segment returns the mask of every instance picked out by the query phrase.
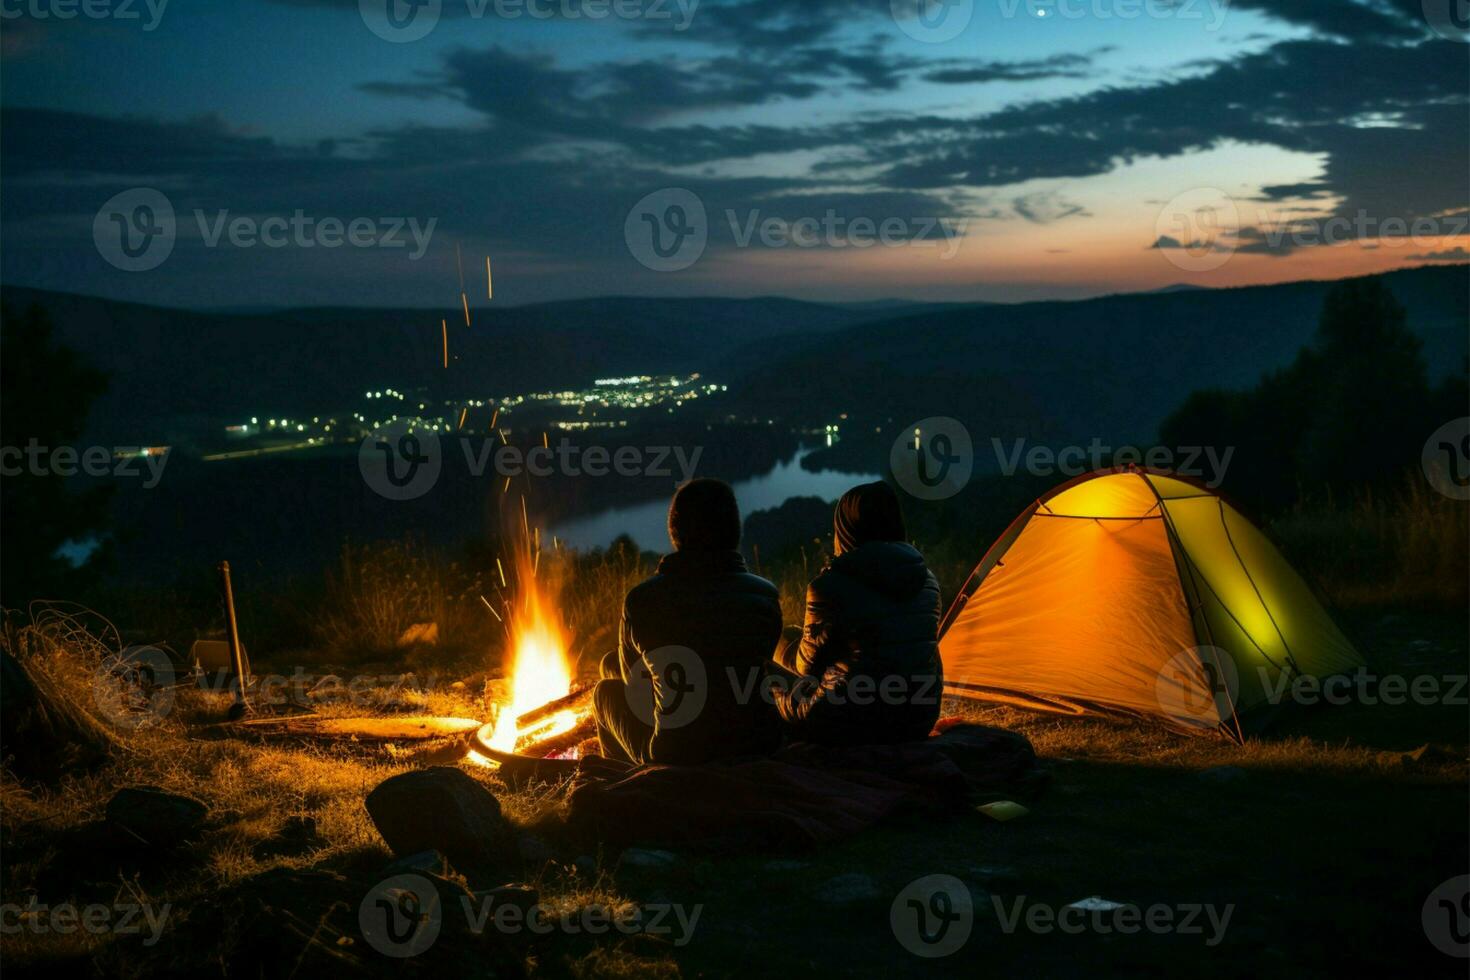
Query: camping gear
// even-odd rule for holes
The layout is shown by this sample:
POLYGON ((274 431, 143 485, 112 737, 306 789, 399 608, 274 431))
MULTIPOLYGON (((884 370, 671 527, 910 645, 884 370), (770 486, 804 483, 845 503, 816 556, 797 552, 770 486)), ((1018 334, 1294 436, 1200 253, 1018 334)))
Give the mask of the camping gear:
POLYGON ((1092 473, 1061 485, 1029 506, 997 540, 966 582, 942 624, 940 648, 947 689, 953 694, 1066 713, 1093 713, 1148 718, 1185 733, 1221 733, 1238 741, 1269 714, 1265 709, 1289 697, 1290 683, 1302 676, 1322 678, 1359 669, 1365 662, 1265 535, 1203 484, 1163 471, 1130 467, 1092 473))

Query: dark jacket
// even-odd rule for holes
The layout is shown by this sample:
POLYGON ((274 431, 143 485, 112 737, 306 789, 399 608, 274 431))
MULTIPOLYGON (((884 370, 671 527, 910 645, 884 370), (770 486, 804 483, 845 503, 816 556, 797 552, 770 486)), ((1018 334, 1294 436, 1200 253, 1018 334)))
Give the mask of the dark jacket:
POLYGON ((772 700, 761 695, 766 666, 781 635, 782 617, 777 588, 769 581, 748 572, 739 552, 705 552, 684 550, 664 556, 654 576, 631 589, 625 600, 618 647, 625 677, 642 664, 661 687, 649 755, 656 763, 691 764, 719 758, 770 753, 779 743, 782 728, 772 700))
POLYGON ((807 678, 776 699, 783 718, 801 739, 849 744, 898 742, 926 737, 939 715, 943 676, 936 639, 941 612, 939 585, 918 551, 905 542, 873 540, 834 558, 808 586, 805 627, 793 666, 807 678))

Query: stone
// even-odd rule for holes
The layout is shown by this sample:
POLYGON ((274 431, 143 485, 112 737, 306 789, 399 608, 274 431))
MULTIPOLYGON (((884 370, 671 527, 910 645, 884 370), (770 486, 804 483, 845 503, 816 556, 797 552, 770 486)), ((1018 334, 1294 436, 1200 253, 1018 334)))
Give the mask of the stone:
POLYGON ((155 786, 135 786, 122 788, 110 799, 105 809, 105 821, 119 840, 148 847, 171 847, 196 836, 208 814, 208 807, 198 800, 167 792, 155 786))
POLYGON ((513 831, 504 818, 498 801, 491 792, 458 767, 441 766, 394 775, 374 788, 364 801, 371 820, 395 856, 400 858, 430 850, 438 850, 466 877, 473 880, 515 863, 513 831))

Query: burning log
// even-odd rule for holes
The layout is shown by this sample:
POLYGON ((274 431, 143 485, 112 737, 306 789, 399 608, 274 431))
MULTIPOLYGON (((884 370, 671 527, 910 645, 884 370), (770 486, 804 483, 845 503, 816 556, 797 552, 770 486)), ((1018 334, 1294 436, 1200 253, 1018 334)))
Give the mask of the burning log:
POLYGON ((535 726, 540 722, 564 711, 571 710, 581 712, 586 710, 583 706, 584 702, 590 700, 594 686, 589 684, 574 690, 565 696, 551 701, 520 716, 515 722, 523 729, 535 726))

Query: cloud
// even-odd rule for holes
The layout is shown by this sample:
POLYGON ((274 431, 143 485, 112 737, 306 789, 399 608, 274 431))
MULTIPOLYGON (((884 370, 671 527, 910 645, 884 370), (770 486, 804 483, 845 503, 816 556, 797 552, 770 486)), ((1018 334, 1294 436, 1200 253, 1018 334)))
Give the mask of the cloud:
MULTIPOLYGON (((1031 81, 1056 78, 1087 78, 1094 61, 1093 55, 1066 53, 1043 58, 1015 61, 977 61, 966 64, 950 62, 950 66, 931 71, 922 76, 927 81, 942 84, 970 84, 1031 81)), ((1113 50, 1105 47, 1098 52, 1113 50)))
POLYGON ((1449 263, 1470 262, 1470 252, 1463 246, 1457 246, 1451 249, 1410 255, 1406 258, 1410 260, 1428 262, 1445 262, 1449 263))

